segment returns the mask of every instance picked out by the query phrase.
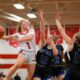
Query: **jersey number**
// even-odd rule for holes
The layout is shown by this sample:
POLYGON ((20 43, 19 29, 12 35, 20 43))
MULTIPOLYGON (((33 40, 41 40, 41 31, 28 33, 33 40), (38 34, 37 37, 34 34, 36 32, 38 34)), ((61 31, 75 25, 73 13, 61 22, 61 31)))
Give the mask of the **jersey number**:
POLYGON ((27 42, 28 49, 31 49, 29 42, 27 42))

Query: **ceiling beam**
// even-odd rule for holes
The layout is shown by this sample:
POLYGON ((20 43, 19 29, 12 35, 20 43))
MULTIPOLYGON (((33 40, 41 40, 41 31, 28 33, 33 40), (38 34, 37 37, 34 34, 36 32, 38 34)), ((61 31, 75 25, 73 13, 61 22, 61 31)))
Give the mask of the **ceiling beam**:
POLYGON ((64 1, 66 0, 62 0, 56 1, 58 0, 52 1, 27 1, 25 0, 21 1, 17 1, 17 0, 14 2, 5 2, 7 1, 3 2, 0 2, 0 5, 11 5, 15 3, 19 3, 30 4, 49 4, 47 3, 52 4, 57 2, 58 3, 65 3, 72 2, 70 3, 80 2, 80 0, 73 0, 75 1, 71 0, 68 0, 64 1))
POLYGON ((33 3, 38 4, 48 4, 49 3, 50 4, 57 3, 55 2, 60 3, 67 3, 72 2, 70 3, 80 2, 80 0, 79 1, 75 0, 75 1, 70 0, 66 1, 68 0, 64 1, 59 1, 61 0, 57 1, 39 1, 29 2, 26 3, 30 4, 35 4, 33 3))

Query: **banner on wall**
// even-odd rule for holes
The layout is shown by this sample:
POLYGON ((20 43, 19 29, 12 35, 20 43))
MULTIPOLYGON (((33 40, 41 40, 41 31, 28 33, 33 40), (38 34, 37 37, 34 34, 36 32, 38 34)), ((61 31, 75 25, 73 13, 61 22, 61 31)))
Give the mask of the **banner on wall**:
POLYGON ((72 38, 75 33, 79 32, 79 25, 77 24, 73 25, 66 25, 65 29, 66 27, 66 32, 68 35, 69 36, 72 38))

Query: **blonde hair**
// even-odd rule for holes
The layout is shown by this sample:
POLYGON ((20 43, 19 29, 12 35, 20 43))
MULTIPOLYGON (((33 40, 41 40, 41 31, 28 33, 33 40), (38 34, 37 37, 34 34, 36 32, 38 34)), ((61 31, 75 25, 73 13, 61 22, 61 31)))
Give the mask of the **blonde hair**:
POLYGON ((16 32, 21 32, 21 28, 20 26, 24 20, 25 21, 30 25, 30 21, 26 19, 21 20, 18 24, 17 29, 16 27, 16 32))
POLYGON ((56 36, 49 34, 48 37, 53 37, 54 44, 55 43, 56 43, 59 37, 56 35, 56 36))

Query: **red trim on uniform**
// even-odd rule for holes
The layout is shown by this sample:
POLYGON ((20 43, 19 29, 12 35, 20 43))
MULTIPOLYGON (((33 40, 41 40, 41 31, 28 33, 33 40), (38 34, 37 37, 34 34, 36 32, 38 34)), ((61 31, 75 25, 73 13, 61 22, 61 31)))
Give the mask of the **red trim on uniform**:
POLYGON ((29 30, 28 29, 25 33, 23 32, 19 32, 19 34, 26 35, 27 34, 29 30))
MULTIPOLYGON (((5 69, 9 68, 15 64, 3 64, 1 65, 0 63, 0 67, 1 69, 5 69)), ((25 64, 20 67, 21 68, 25 68, 29 67, 25 64)))
POLYGON ((0 58, 9 59, 13 59, 17 58, 18 54, 0 54, 0 58))

